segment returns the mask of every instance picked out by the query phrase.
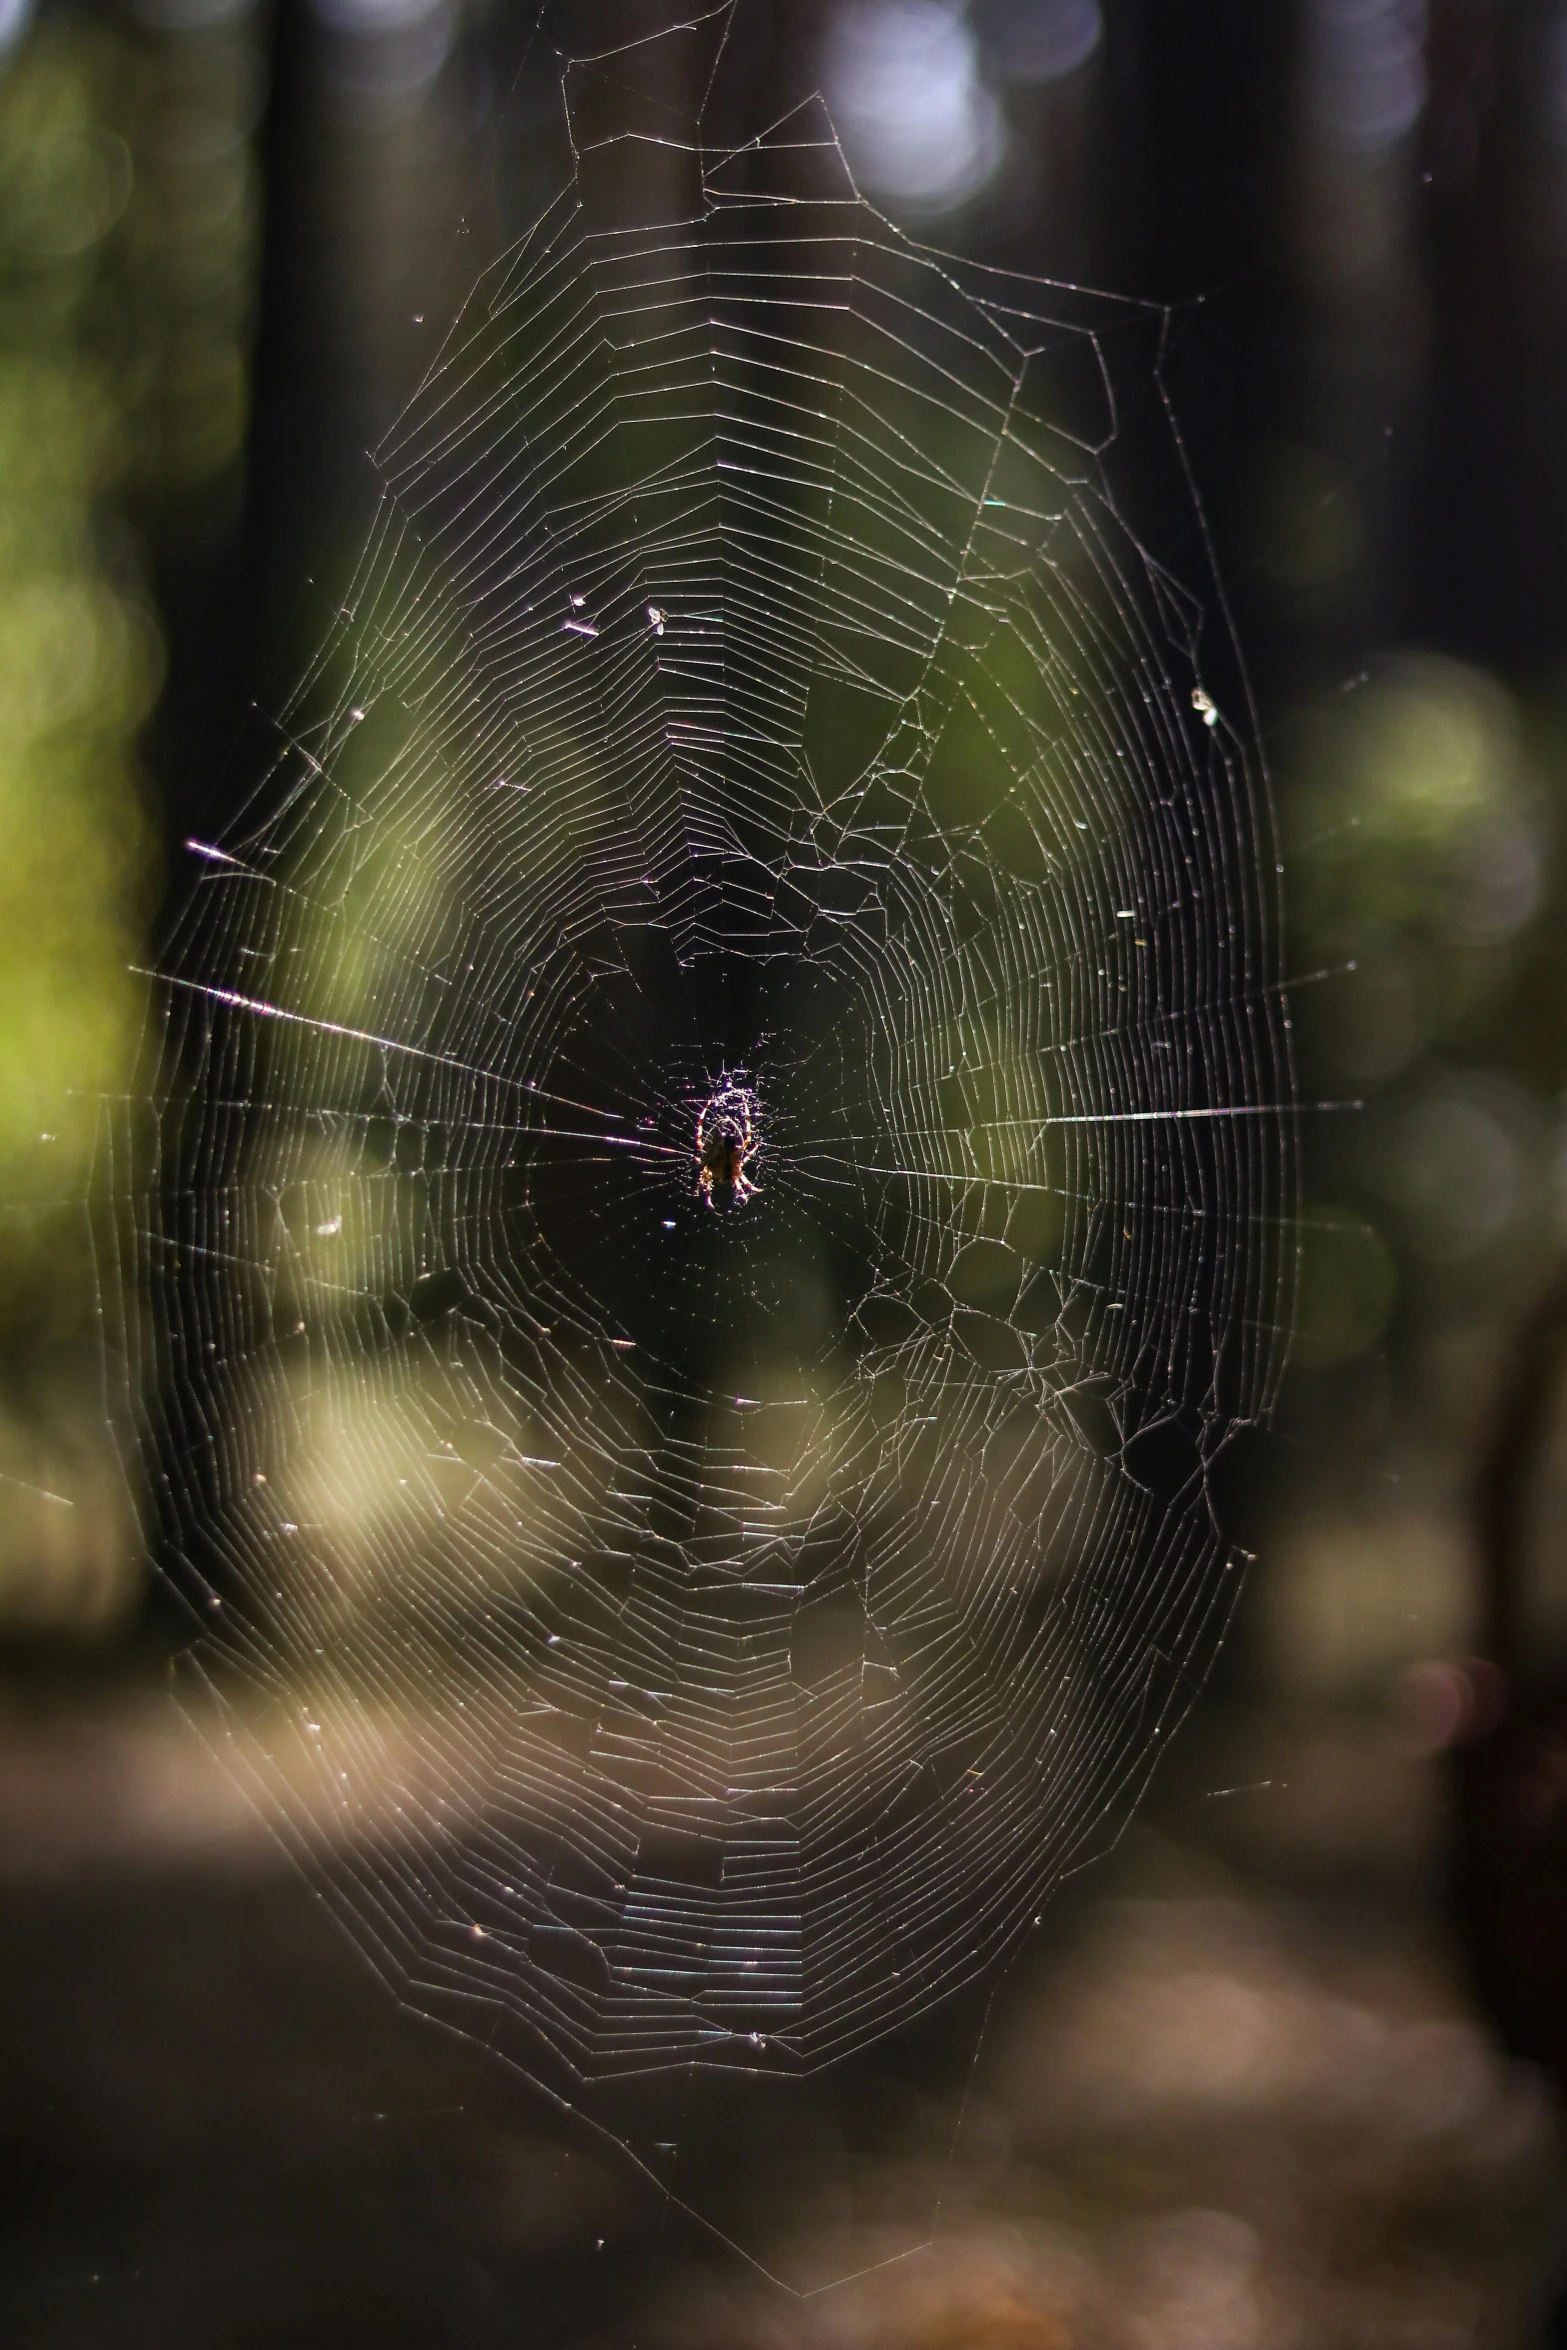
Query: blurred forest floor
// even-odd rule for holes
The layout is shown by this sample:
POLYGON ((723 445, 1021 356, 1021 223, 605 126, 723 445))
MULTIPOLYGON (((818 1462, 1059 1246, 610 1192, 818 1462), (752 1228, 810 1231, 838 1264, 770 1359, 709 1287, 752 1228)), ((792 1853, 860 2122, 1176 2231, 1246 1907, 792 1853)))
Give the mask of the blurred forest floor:
MULTIPOLYGON (((637 2344, 651 2350, 1213 2350, 1478 2350, 1536 2340, 1560 2222, 1557 2133, 1541 2084, 1500 2057, 1468 2007, 1433 1913, 1441 1786, 1389 1722, 1357 1711, 1210 1704, 1186 1734, 1143 1817, 1112 1856, 1064 1890, 1001 1994, 973 2076, 934 2243, 854 2282, 798 2300, 668 2214, 629 2164, 569 2133, 485 2053, 403 2013, 344 1941, 158 1684, 115 1697, 8 1693, 0 1723, 0 2106, 7 2143, 0 2332, 9 2343, 103 2350, 145 2344, 637 2344)), ((865 2174, 849 2182, 862 2214, 911 2184, 865 2174)))

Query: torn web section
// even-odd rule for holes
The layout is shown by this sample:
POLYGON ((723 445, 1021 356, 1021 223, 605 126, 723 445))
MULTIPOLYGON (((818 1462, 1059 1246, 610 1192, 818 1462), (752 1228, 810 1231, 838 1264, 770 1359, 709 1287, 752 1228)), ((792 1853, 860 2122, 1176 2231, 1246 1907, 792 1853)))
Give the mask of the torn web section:
POLYGON ((211 853, 169 982, 159 1190, 145 1228, 164 1420, 154 1439, 167 1542, 214 1627, 196 1660, 210 1718, 353 1933, 412 2005, 473 2030, 634 2147, 667 2186, 736 2234, 761 2223, 702 2162, 699 2115, 771 2114, 829 2067, 915 2063, 923 2020, 1004 1962, 1060 1877, 1115 1833, 1207 1667, 1235 1582, 1209 1506, 1208 1470, 1234 1429, 1266 1411, 1279 1368, 1291 1156, 1268 814, 1246 754, 1245 701, 1158 390, 1158 316, 923 254, 859 203, 819 105, 744 149, 628 129, 647 57, 570 76, 578 180, 481 282, 384 451, 378 518, 255 817, 211 853), (1153 555, 1128 518, 1148 507, 1169 537, 1153 555))

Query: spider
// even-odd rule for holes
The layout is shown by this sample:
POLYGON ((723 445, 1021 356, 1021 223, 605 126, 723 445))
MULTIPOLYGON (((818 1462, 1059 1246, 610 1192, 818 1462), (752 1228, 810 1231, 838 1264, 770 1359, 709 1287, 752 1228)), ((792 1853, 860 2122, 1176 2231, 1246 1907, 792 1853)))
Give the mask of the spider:
POLYGON ((699 1119, 697 1133, 698 1191, 710 1207, 725 1209, 741 1204, 756 1194, 760 1187, 744 1171, 756 1150, 748 1097, 740 1090, 730 1090, 718 1095, 706 1105, 699 1119))

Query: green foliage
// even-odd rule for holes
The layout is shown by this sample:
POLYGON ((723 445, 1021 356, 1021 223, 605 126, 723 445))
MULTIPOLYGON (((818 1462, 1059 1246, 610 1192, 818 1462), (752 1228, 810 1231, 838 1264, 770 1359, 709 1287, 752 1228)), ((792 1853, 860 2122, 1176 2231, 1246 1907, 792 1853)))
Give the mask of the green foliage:
POLYGON ((170 496, 199 487, 209 522, 240 448, 244 414, 242 348, 251 213, 243 43, 233 32, 164 36, 71 16, 39 28, 0 72, 0 1006, 0 1342, 7 1373, 0 1399, 0 1624, 41 1630, 102 1630, 121 1620, 137 1589, 137 1548, 94 1398, 81 1387, 82 1342, 96 1313, 98 1274, 83 1215, 103 1151, 104 1105, 129 1090, 145 1018, 144 937, 158 882, 155 836, 135 742, 162 684, 162 644, 130 517, 168 517, 170 496))

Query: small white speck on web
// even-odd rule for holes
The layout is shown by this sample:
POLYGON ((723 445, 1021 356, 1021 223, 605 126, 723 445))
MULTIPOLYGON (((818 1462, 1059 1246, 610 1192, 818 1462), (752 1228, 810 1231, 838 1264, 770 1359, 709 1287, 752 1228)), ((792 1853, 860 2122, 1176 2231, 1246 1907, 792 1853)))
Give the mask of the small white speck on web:
POLYGON ((1217 726, 1219 713, 1212 699, 1202 687, 1193 688, 1191 696, 1192 707, 1201 717, 1205 725, 1211 728, 1217 726))

